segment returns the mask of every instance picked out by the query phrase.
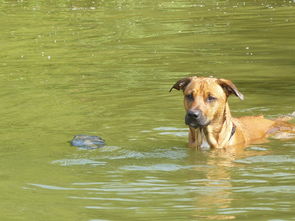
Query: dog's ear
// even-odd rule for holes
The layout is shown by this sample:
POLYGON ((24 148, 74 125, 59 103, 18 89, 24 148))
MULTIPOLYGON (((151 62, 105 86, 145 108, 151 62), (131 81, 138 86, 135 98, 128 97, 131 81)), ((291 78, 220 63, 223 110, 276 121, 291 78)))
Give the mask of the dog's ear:
POLYGON ((190 77, 186 78, 181 79, 174 84, 169 91, 170 93, 172 90, 173 89, 180 90, 180 89, 184 90, 186 86, 190 83, 192 78, 190 77))
POLYGON ((236 86, 232 83, 232 81, 224 79, 218 79, 217 82, 225 91, 227 95, 228 96, 232 94, 236 95, 238 97, 242 100, 244 99, 244 97, 242 93, 240 93, 236 86))

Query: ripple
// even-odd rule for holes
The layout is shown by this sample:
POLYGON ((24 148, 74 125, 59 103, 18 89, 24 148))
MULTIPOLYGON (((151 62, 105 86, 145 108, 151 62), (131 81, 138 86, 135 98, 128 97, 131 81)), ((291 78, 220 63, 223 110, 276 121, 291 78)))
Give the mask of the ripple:
POLYGON ((90 160, 88 159, 63 159, 61 160, 57 160, 50 162, 53 164, 57 164, 61 166, 66 166, 83 165, 94 165, 92 166, 105 165, 106 163, 106 162, 90 160))
POLYGON ((159 128, 155 128, 152 130, 159 131, 186 131, 189 129, 185 128, 181 128, 169 127, 157 127, 159 128))
POLYGON ((65 187, 57 186, 42 184, 29 183, 26 185, 37 187, 41 189, 52 190, 73 191, 73 190, 77 191, 75 190, 82 191, 101 191, 101 189, 97 188, 85 188, 69 187, 65 187))
POLYGON ((67 198, 72 199, 88 200, 103 201, 114 201, 131 202, 143 202, 146 200, 134 199, 121 198, 117 198, 111 197, 112 198, 102 197, 81 197, 75 196, 71 196, 67 198))
POLYGON ((128 150, 125 149, 118 152, 117 155, 106 156, 102 156, 99 158, 104 159, 109 159, 113 160, 122 159, 154 159, 158 158, 163 159, 174 159, 172 160, 178 159, 182 159, 186 157, 187 157, 187 151, 184 149, 178 148, 174 147, 176 148, 160 148, 154 151, 148 152, 143 152, 128 150))
POLYGON ((182 128, 166 127, 160 127, 152 129, 155 131, 163 131, 158 133, 161 135, 171 135, 181 137, 187 136, 188 134, 188 129, 186 128, 182 128))
POLYGON ((227 214, 244 213, 250 211, 270 211, 275 209, 268 207, 246 207, 244 208, 226 208, 220 209, 220 214, 227 214))
POLYGON ((182 166, 174 164, 155 164, 157 165, 143 166, 124 166, 120 168, 124 170, 135 171, 177 171, 177 170, 193 168, 193 166, 182 166))
POLYGON ((53 190, 75 190, 78 188, 71 188, 56 186, 48 185, 40 184, 36 184, 30 183, 27 185, 38 187, 42 189, 53 190))
POLYGON ((252 107, 250 108, 246 108, 242 110, 236 111, 233 110, 233 112, 250 112, 254 111, 261 112, 266 112, 270 110, 270 108, 264 107, 252 107))
POLYGON ((269 149, 266 148, 254 146, 247 148, 247 150, 262 151, 266 151, 269 149))
POLYGON ((234 191, 237 192, 244 192, 261 193, 269 192, 280 193, 294 193, 295 191, 295 186, 265 186, 261 187, 251 187, 238 190, 234 191))
POLYGON ((234 162, 239 163, 247 164, 258 163, 295 163, 295 158, 289 157, 291 156, 283 155, 270 155, 266 156, 256 156, 250 157, 243 159, 237 160, 234 162))
POLYGON ((163 135, 172 135, 180 137, 184 137, 188 135, 188 132, 162 132, 158 134, 163 135))

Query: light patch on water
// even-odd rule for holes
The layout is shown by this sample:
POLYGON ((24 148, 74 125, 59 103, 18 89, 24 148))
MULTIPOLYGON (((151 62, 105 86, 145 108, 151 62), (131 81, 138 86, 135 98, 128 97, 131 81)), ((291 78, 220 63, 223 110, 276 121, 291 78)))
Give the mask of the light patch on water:
POLYGON ((112 152, 123 148, 116 146, 105 146, 102 148, 97 149, 101 152, 112 152))
POLYGON ((163 131, 158 133, 161 135, 171 135, 181 137, 187 136, 188 134, 188 128, 183 128, 167 127, 160 127, 152 129, 155 131, 163 131))
POLYGON ((219 209, 219 213, 222 214, 231 214, 244 213, 250 211, 269 211, 273 210, 272 208, 268 207, 247 207, 243 208, 233 208, 235 209, 229 208, 219 209))
POLYGON ((162 132, 158 134, 163 135, 172 135, 180 137, 183 137, 188 136, 188 132, 162 132))
POLYGON ((182 128, 168 127, 157 127, 159 128, 155 128, 152 130, 159 131, 186 131, 189 129, 187 128, 182 128))
MULTIPOLYGON (((246 176, 267 178, 282 178, 286 180, 290 180, 294 179, 294 176, 295 174, 293 173, 278 172, 276 173, 267 174, 263 173, 252 173, 246 174, 246 176)), ((251 181, 254 179, 249 180, 251 181)))
POLYGON ((124 170, 135 171, 175 171, 183 169, 189 169, 194 167, 192 166, 182 166, 174 164, 155 164, 157 165, 141 166, 137 166, 131 165, 133 166, 124 166, 120 168, 124 170))
POLYGON ((124 149, 117 154, 118 155, 108 156, 102 156, 99 158, 104 159, 110 160, 125 159, 152 159, 156 158, 167 159, 174 159, 172 160, 178 159, 182 159, 188 156, 186 150, 178 148, 174 147, 176 148, 171 149, 173 148, 166 149, 160 148, 155 151, 151 152, 141 152, 124 149))
POLYGON ((284 155, 270 155, 266 156, 255 156, 242 159, 234 161, 237 163, 249 164, 256 163, 295 163, 295 158, 290 157, 292 156, 284 155))
POLYGON ((94 165, 92 166, 105 165, 106 163, 106 162, 90 160, 88 159, 63 159, 61 160, 57 160, 50 162, 53 164, 57 164, 61 166, 66 166, 83 165, 94 165))
POLYGON ((250 147, 246 149, 248 150, 261 151, 266 151, 269 149, 261 147, 253 146, 254 147, 250 147))
POLYGON ((76 188, 72 188, 62 187, 49 185, 39 184, 34 184, 30 183, 27 185, 38 187, 43 189, 54 190, 76 190, 76 188))
POLYGON ((87 10, 96 10, 96 7, 77 7, 73 6, 71 9, 71 10, 75 11, 84 10, 82 11, 87 10))
POLYGON ((236 192, 243 192, 260 193, 270 192, 277 193, 288 193, 293 194, 295 191, 295 186, 266 186, 262 187, 254 187, 244 188, 239 190, 233 191, 236 192))
POLYGON ((87 185, 101 185, 105 183, 101 182, 86 182, 84 183, 72 183, 72 185, 89 186, 87 185))
POLYGON ((253 107, 249 108, 245 108, 240 110, 231 110, 231 112, 254 112, 252 111, 257 112, 266 112, 270 111, 270 108, 264 107, 253 107))
POLYGON ((141 133, 149 133, 153 131, 150 130, 142 130, 141 133))
POLYGON ((81 197, 75 196, 71 196, 67 198, 71 199, 88 200, 105 201, 111 201, 132 202, 144 202, 147 200, 133 199, 122 198, 118 198, 110 197, 112 198, 104 197, 81 197))
POLYGON ((27 185, 37 187, 42 189, 51 190, 56 190, 71 191, 75 190, 82 191, 101 191, 101 189, 97 188, 83 188, 67 187, 55 186, 51 185, 41 184, 28 183, 27 185))
MULTIPOLYGON (((86 209, 90 209, 105 210, 111 210, 115 211, 117 208, 118 207, 104 206, 85 206, 86 209)), ((132 206, 124 209, 127 210, 136 210, 140 208, 141 207, 136 207, 132 206)))
POLYGON ((241 179, 237 180, 232 180, 232 182, 239 183, 255 183, 253 184, 258 183, 266 183, 269 181, 265 180, 263 180, 259 179, 261 180, 255 179, 241 179))
POLYGON ((116 209, 111 207, 97 206, 85 206, 86 209, 116 209))

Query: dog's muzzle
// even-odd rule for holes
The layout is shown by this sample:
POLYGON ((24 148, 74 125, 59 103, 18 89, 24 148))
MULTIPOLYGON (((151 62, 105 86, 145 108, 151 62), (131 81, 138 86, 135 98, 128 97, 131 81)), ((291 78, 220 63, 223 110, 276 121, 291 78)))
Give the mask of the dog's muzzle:
POLYGON ((207 126, 210 122, 207 119, 203 114, 201 110, 196 109, 194 110, 189 110, 185 116, 185 124, 186 124, 191 127, 195 128, 199 128, 207 126))

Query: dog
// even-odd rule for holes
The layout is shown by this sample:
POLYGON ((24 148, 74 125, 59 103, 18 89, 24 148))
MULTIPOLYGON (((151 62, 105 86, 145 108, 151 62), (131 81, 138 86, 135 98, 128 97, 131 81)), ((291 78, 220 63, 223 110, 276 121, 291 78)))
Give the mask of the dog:
POLYGON ((266 138, 279 132, 286 132, 295 134, 295 125, 286 122, 284 118, 273 120, 266 119, 262 116, 248 116, 237 118, 233 118, 231 114, 228 102, 228 98, 230 95, 234 95, 243 100, 244 96, 230 80, 213 78, 214 77, 199 77, 195 76, 184 78, 178 81, 171 87, 170 92, 174 89, 179 90, 183 90, 184 98, 184 105, 186 113, 185 118, 185 123, 189 128, 189 146, 203 149, 212 148, 224 148, 236 146, 246 146, 252 143, 258 143, 266 138))

